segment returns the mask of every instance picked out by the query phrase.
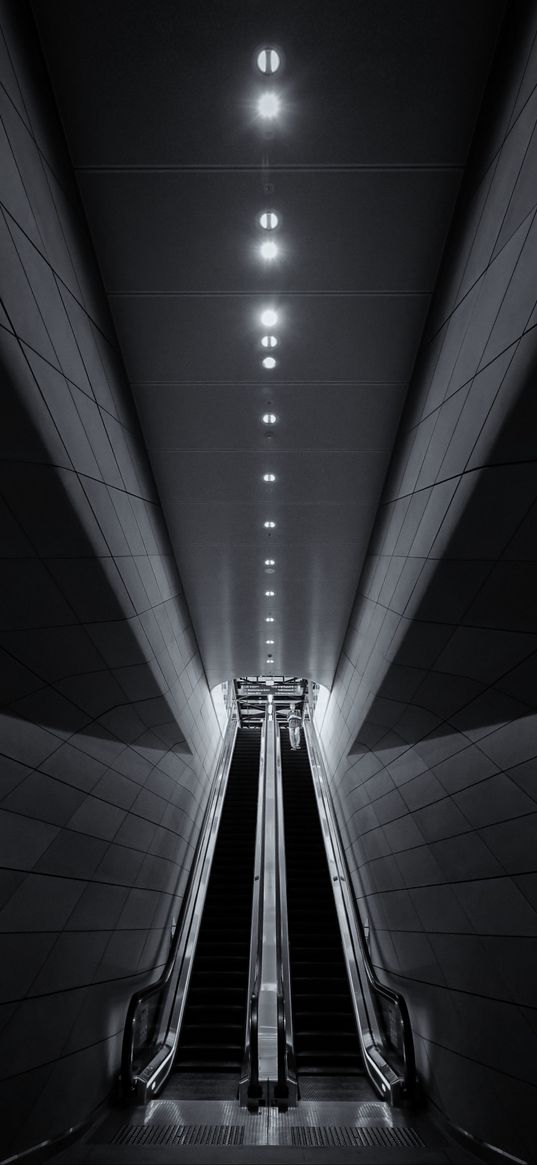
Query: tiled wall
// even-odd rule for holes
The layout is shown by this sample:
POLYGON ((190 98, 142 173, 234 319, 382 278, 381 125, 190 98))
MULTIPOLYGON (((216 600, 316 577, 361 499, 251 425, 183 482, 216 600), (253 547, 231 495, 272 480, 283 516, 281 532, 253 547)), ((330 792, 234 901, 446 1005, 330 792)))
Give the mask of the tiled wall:
POLYGON ((0 267, 1 455, 0 474, 1 568, 0 639, 3 712, 0 723, 0 879, 2 1084, 1 1155, 60 1132, 83 1118, 110 1088, 116 1073, 126 1006, 133 991, 158 975, 169 949, 171 922, 177 915, 221 735, 222 708, 215 707, 206 683, 98 279, 93 265, 61 135, 25 3, 3 2, 0 44, 0 267))
POLYGON ((428 1094, 451 1120, 483 1139, 533 1160, 537 1049, 537 315, 537 70, 535 5, 513 5, 510 17, 531 14, 528 22, 504 30, 458 214, 445 257, 444 275, 424 340, 389 479, 330 700, 317 716, 363 912, 373 924, 373 959, 381 976, 405 993, 412 1014, 420 1076, 428 1094))

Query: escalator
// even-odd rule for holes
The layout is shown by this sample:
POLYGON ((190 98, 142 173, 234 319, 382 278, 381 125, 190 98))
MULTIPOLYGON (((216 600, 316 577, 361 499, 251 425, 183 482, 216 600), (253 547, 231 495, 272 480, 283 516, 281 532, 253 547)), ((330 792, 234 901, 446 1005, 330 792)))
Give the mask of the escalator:
POLYGON ((364 1070, 344 958, 337 915, 307 752, 303 742, 299 750, 291 750, 287 729, 281 735, 282 783, 287 881, 287 898, 292 1004, 296 1059, 298 1076, 337 1076, 362 1075, 364 1070))
POLYGON ((253 729, 238 729, 236 741, 213 859, 174 1071, 179 1072, 218 1072, 240 1070, 243 1055, 248 981, 251 917, 260 753, 260 731, 253 729))

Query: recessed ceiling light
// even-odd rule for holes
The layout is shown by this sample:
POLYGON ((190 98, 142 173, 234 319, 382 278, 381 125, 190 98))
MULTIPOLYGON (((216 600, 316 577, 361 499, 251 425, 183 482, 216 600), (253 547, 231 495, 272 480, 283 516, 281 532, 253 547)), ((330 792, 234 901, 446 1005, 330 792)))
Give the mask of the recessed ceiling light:
POLYGON ((275 474, 269 473, 267 473, 263 475, 263 481, 268 482, 275 482, 276 478, 275 474))
POLYGON ((274 74, 279 68, 281 63, 280 54, 273 48, 268 47, 263 49, 258 53, 256 61, 257 66, 261 73, 268 75, 274 74))
POLYGON ((264 565, 267 566, 274 566, 275 564, 275 560, 271 559, 267 559, 264 561, 264 565))
POLYGON ((278 215, 272 211, 265 211, 259 217, 259 222, 262 229, 267 230, 272 230, 277 227, 279 220, 278 215))
POLYGON ((260 251, 261 257, 265 260, 270 261, 277 257, 278 252, 278 248, 277 244, 271 241, 261 244, 260 251))
POLYGON ((264 527, 268 529, 272 529, 276 527, 276 523, 271 520, 269 520, 264 522, 264 527))
POLYGON ((275 358, 271 356, 267 356, 262 359, 262 366, 266 369, 271 370, 276 367, 277 362, 275 358))
POLYGON ((275 596, 275 592, 272 590, 269 590, 265 591, 265 596, 268 597, 273 597, 275 596))
POLYGON ((266 645, 273 645, 275 641, 272 639, 267 639, 266 641, 266 645))
POLYGON ((261 345, 265 348, 270 348, 272 349, 276 347, 278 343, 278 341, 276 337, 272 335, 266 335, 261 338, 261 345))
POLYGON ((268 623, 272 623, 275 621, 274 617, 270 616, 266 616, 265 621, 268 623))
POLYGON ((264 326, 268 327, 272 327, 276 325, 278 321, 278 317, 276 312, 272 309, 265 309, 261 315, 261 322, 264 326))
POLYGON ((272 92, 266 92, 258 99, 258 111, 261 117, 266 120, 274 120, 280 111, 280 100, 277 95, 272 92))
POLYGON ((263 423, 271 425, 276 423, 277 418, 275 414, 271 413, 267 413, 262 416, 263 423))

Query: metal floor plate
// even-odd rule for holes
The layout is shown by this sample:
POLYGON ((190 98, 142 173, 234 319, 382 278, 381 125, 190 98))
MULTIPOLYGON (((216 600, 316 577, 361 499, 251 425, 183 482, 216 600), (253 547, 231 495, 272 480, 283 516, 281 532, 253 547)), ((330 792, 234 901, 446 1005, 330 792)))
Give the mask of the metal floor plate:
MULTIPOLYGON (((302 1101, 297 1108, 282 1113, 273 1108, 263 1108, 255 1115, 240 1107, 237 1101, 183 1101, 164 1099, 151 1102, 143 1111, 134 1109, 127 1122, 109 1117, 90 1137, 92 1144, 129 1145, 257 1145, 323 1147, 425 1148, 430 1140, 401 1110, 394 1110, 382 1102, 336 1102, 302 1101)), ((436 1129, 432 1140, 436 1146, 444 1143, 436 1129)))
POLYGON ((55 1154, 58 1165, 348 1165, 354 1162, 363 1165, 476 1165, 476 1157, 444 1137, 438 1128, 421 1113, 409 1113, 391 1108, 379 1100, 301 1101, 298 1107, 281 1113, 272 1108, 264 1108, 255 1114, 239 1107, 237 1100, 185 1100, 167 1095, 141 1108, 115 1109, 81 1140, 55 1154))

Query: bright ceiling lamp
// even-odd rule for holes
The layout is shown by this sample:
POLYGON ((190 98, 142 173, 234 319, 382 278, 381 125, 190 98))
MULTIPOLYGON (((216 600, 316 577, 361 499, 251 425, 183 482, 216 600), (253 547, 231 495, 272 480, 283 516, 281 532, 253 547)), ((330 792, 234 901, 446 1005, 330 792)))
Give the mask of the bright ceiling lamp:
POLYGON ((263 481, 268 482, 275 482, 276 478, 275 474, 269 473, 267 473, 263 475, 263 481))
POLYGON ((267 241, 261 245, 260 250, 261 257, 266 261, 272 261, 278 254, 278 249, 277 244, 271 241, 267 241))
POLYGON ((279 220, 278 215, 273 211, 265 211, 260 214, 259 219, 259 223, 262 229, 267 230, 272 230, 277 227, 279 220))
POLYGON ((275 560, 271 559, 267 559, 264 561, 264 565, 267 566, 275 566, 275 560))
POLYGON ((269 590, 265 591, 265 596, 268 597, 273 597, 275 596, 275 592, 272 590, 269 590))
POLYGON ((277 362, 275 358, 271 356, 267 356, 262 359, 262 366, 266 369, 273 370, 276 366, 277 362))
POLYGON ((272 639, 267 639, 266 641, 266 645, 274 645, 275 641, 272 639))
POLYGON ((264 424, 271 425, 276 423, 277 418, 275 414, 271 413, 267 413, 262 416, 262 420, 264 424))
POLYGON ((258 111, 261 117, 265 120, 274 120, 280 111, 280 99, 272 92, 266 92, 258 99, 258 111))
POLYGON ((266 327, 272 327, 276 325, 278 321, 278 316, 275 310, 268 308, 263 311, 261 315, 261 323, 266 327))
POLYGON ((256 59, 257 68, 265 75, 271 75, 277 72, 281 63, 281 59, 280 55, 276 49, 270 47, 266 47, 259 52, 256 59))
POLYGON ((265 621, 268 623, 272 623, 275 621, 274 617, 270 616, 266 616, 265 621))
POLYGON ((276 525, 275 521, 269 520, 268 520, 264 522, 264 528, 271 529, 275 529, 276 525))
POLYGON ((276 337, 272 335, 266 335, 261 338, 261 344, 264 348, 268 348, 273 349, 277 346, 278 342, 276 337))

